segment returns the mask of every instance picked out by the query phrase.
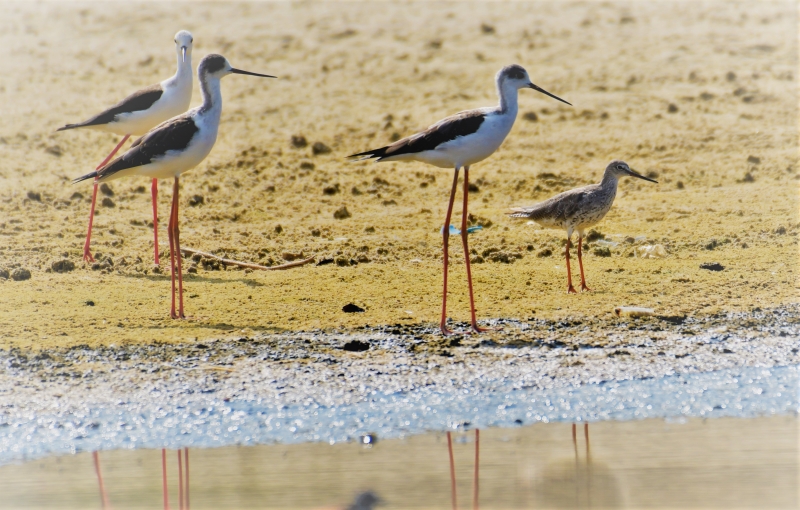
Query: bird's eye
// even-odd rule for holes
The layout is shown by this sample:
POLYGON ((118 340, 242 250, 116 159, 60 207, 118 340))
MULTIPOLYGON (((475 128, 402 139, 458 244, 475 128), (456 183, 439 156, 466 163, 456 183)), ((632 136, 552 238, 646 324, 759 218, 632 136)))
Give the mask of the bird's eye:
POLYGON ((617 168, 619 170, 625 170, 625 167, 622 165, 618 165, 617 168))

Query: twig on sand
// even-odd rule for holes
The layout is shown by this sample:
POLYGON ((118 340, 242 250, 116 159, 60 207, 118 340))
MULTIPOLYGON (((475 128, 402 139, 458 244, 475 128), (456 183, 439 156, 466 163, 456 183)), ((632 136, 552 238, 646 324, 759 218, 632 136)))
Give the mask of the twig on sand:
POLYGON ((203 257, 214 259, 227 266, 235 266, 252 269, 263 270, 283 270, 301 266, 309 263, 313 261, 314 257, 309 258, 275 266, 265 266, 223 258, 212 254, 189 248, 183 248, 182 246, 181 251, 190 255, 197 254, 203 257))

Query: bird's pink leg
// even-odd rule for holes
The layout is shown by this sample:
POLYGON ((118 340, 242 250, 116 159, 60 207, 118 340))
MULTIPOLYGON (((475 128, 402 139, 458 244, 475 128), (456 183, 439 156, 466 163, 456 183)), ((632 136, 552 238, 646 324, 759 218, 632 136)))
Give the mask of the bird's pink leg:
POLYGON ((181 450, 177 450, 178 462, 179 484, 179 509, 184 510, 184 494, 183 475, 182 458, 182 454, 181 450))
POLYGON ((171 281, 171 308, 170 317, 174 319, 178 318, 176 313, 175 298, 175 251, 174 222, 176 217, 174 203, 174 193, 173 196, 173 201, 171 208, 168 224, 168 237, 170 249, 170 259, 171 281))
MULTIPOLYGON (((457 504, 456 483, 454 461, 451 434, 448 430, 446 434, 447 435, 449 458, 450 468, 451 490, 451 495, 452 509, 457 510, 458 506, 457 504)), ((449 222, 448 224, 448 230, 449 228, 449 222)))
POLYGON ((172 212, 169 220, 172 239, 170 242, 170 254, 172 265, 172 310, 169 315, 174 319, 185 319, 186 317, 183 312, 183 274, 181 270, 181 241, 180 230, 178 227, 178 203, 179 199, 178 192, 178 179, 176 176, 175 183, 172 187, 172 212), (178 314, 175 313, 175 286, 176 272, 178 283, 178 314))
MULTIPOLYGON (((95 211, 98 186, 97 178, 95 178, 94 182, 91 206, 88 230, 84 246, 83 257, 84 261, 90 262, 94 262, 94 259, 91 254, 90 249, 90 245, 93 223, 93 219, 95 211)), ((102 162, 96 167, 96 171, 104 167, 119 150, 131 135, 127 134, 123 138, 102 162)))
POLYGON ((475 434, 475 463, 473 483, 473 510, 479 510, 479 447, 480 449, 479 429, 476 429, 475 434))
POLYGON ((167 481, 166 458, 166 450, 162 448, 162 480, 163 502, 164 510, 169 510, 169 502, 167 481))
POLYGON ((571 274, 570 259, 569 250, 571 245, 570 238, 567 239, 565 255, 566 255, 566 265, 568 277, 568 288, 567 293, 577 293, 572 283, 571 278, 571 274))
POLYGON ((188 447, 184 449, 185 469, 185 506, 186 510, 189 510, 190 506, 189 487, 189 451, 188 447))
POLYGON ((582 261, 582 236, 579 236, 578 244, 578 248, 577 252, 580 270, 581 282, 581 291, 591 291, 591 289, 586 285, 583 266, 582 261))
POLYGON ((459 169, 455 168, 454 177, 443 232, 443 294, 442 311, 440 325, 440 329, 444 335, 448 335, 453 334, 453 331, 447 328, 446 323, 447 316, 446 315, 447 290, 448 272, 448 257, 449 235, 449 230, 451 218, 455 195, 457 188, 457 184, 459 169))
POLYGON ((94 451, 93 454, 94 465, 96 473, 98 480, 101 497, 101 505, 104 510, 111 507, 110 506, 107 494, 105 490, 103 478, 101 472, 100 466, 99 455, 97 451, 94 451))
POLYGON ((472 282, 470 256, 468 245, 468 234, 467 230, 468 212, 468 178, 469 167, 464 167, 463 207, 462 216, 461 235, 464 252, 469 292, 472 331, 479 333, 494 330, 494 328, 482 328, 478 326, 476 316, 475 310, 473 286, 472 282))
POLYGON ((157 198, 158 192, 158 180, 154 178, 151 185, 152 204, 153 214, 153 222, 154 244, 154 265, 160 265, 159 255, 158 232, 157 198))

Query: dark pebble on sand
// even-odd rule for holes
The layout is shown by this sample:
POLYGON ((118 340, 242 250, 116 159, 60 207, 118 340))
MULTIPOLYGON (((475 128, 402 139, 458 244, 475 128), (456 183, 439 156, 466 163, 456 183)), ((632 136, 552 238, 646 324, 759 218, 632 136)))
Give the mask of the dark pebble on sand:
POLYGON ((344 344, 343 350, 350 352, 361 352, 365 351, 369 349, 369 344, 365 342, 358 340, 353 340, 344 344))
POLYGON ((111 198, 107 197, 106 197, 102 199, 101 206, 111 208, 115 207, 115 203, 111 198))
POLYGON ((305 137, 301 135, 293 135, 291 138, 291 143, 294 147, 299 148, 307 147, 308 143, 305 137))
POLYGON ((363 308, 359 307, 359 306, 352 303, 349 303, 342 308, 342 311, 346 313, 358 313, 363 312, 366 310, 363 308))
POLYGON ((351 213, 347 210, 346 206, 342 206, 342 207, 335 211, 333 215, 335 219, 344 219, 349 218, 351 217, 351 213))
POLYGON ((323 143, 318 141, 314 143, 312 147, 312 151, 314 155, 326 154, 331 152, 332 150, 328 146, 323 143))
POLYGON ((718 263, 702 263, 700 266, 701 269, 704 269, 712 271, 722 271, 725 267, 718 263))
POLYGON ((39 192, 29 191, 27 193, 27 197, 31 200, 37 201, 41 202, 41 195, 39 192))
POLYGON ((74 262, 70 260, 66 259, 62 259, 55 261, 51 264, 51 268, 54 272, 61 273, 69 272, 74 270, 75 266, 74 262))
POLYGON ((104 195, 109 197, 114 196, 114 193, 111 187, 106 183, 102 183, 99 188, 100 192, 104 195))

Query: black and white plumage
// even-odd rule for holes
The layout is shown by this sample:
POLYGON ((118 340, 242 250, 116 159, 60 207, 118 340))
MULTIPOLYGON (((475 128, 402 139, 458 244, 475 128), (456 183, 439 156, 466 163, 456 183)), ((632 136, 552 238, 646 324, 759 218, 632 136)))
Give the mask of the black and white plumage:
MULTIPOLYGON (((190 104, 192 92, 192 71, 191 60, 193 37, 189 32, 182 30, 177 33, 174 40, 177 54, 177 70, 174 76, 159 83, 135 92, 118 103, 83 122, 62 126, 58 131, 80 128, 90 128, 125 136, 96 169, 104 167, 114 156, 131 135, 140 136, 162 122, 186 111, 190 104)), ((151 187, 153 215, 154 257, 155 265, 159 263, 157 196, 157 179, 153 179, 151 187)), ((97 193, 97 184, 93 190, 88 230, 84 246, 84 261, 94 261, 90 249, 91 237, 97 193)))
POLYGON ((510 217, 530 219, 544 227, 565 230, 567 234, 566 256, 568 275, 568 293, 576 292, 571 282, 569 259, 569 251, 573 232, 578 231, 578 256, 580 268, 582 290, 591 290, 586 286, 582 263, 582 243, 585 231, 602 220, 613 205, 620 177, 631 176, 657 183, 654 179, 641 175, 630 168, 627 163, 615 159, 606 168, 601 182, 569 190, 532 206, 512 208, 510 217))
POLYGON ((173 201, 168 231, 170 244, 172 275, 172 318, 184 318, 178 215, 179 176, 195 167, 207 157, 216 142, 222 107, 220 79, 229 74, 239 74, 273 78, 274 76, 254 73, 233 68, 224 56, 212 54, 203 58, 198 67, 198 76, 204 101, 200 106, 160 124, 132 144, 131 148, 121 156, 95 171, 77 178, 73 182, 94 179, 98 182, 116 179, 124 176, 141 175, 155 179, 174 178, 173 191, 173 201), (178 285, 179 308, 176 312, 176 274, 178 285))
POLYGON ((510 65, 500 69, 495 78, 499 99, 498 106, 464 111, 443 119, 425 130, 383 147, 351 155, 354 160, 375 159, 379 161, 419 161, 443 168, 452 168, 456 171, 443 230, 444 272, 442 314, 440 324, 441 331, 445 334, 453 333, 446 327, 446 308, 449 228, 459 171, 464 167, 464 200, 462 214, 462 244, 464 248, 470 299, 472 329, 477 332, 485 330, 477 325, 472 285, 467 235, 467 202, 469 172, 470 166, 487 158, 497 150, 511 130, 518 112, 518 89, 531 88, 567 104, 569 103, 533 84, 524 68, 518 65, 510 65))
POLYGON ((189 108, 192 92, 192 69, 191 60, 193 37, 188 31, 180 30, 175 37, 177 59, 178 63, 176 73, 171 77, 157 84, 138 90, 118 103, 82 122, 65 125, 56 131, 60 131, 80 128, 90 128, 122 135, 141 136, 160 123, 184 112, 189 108))

